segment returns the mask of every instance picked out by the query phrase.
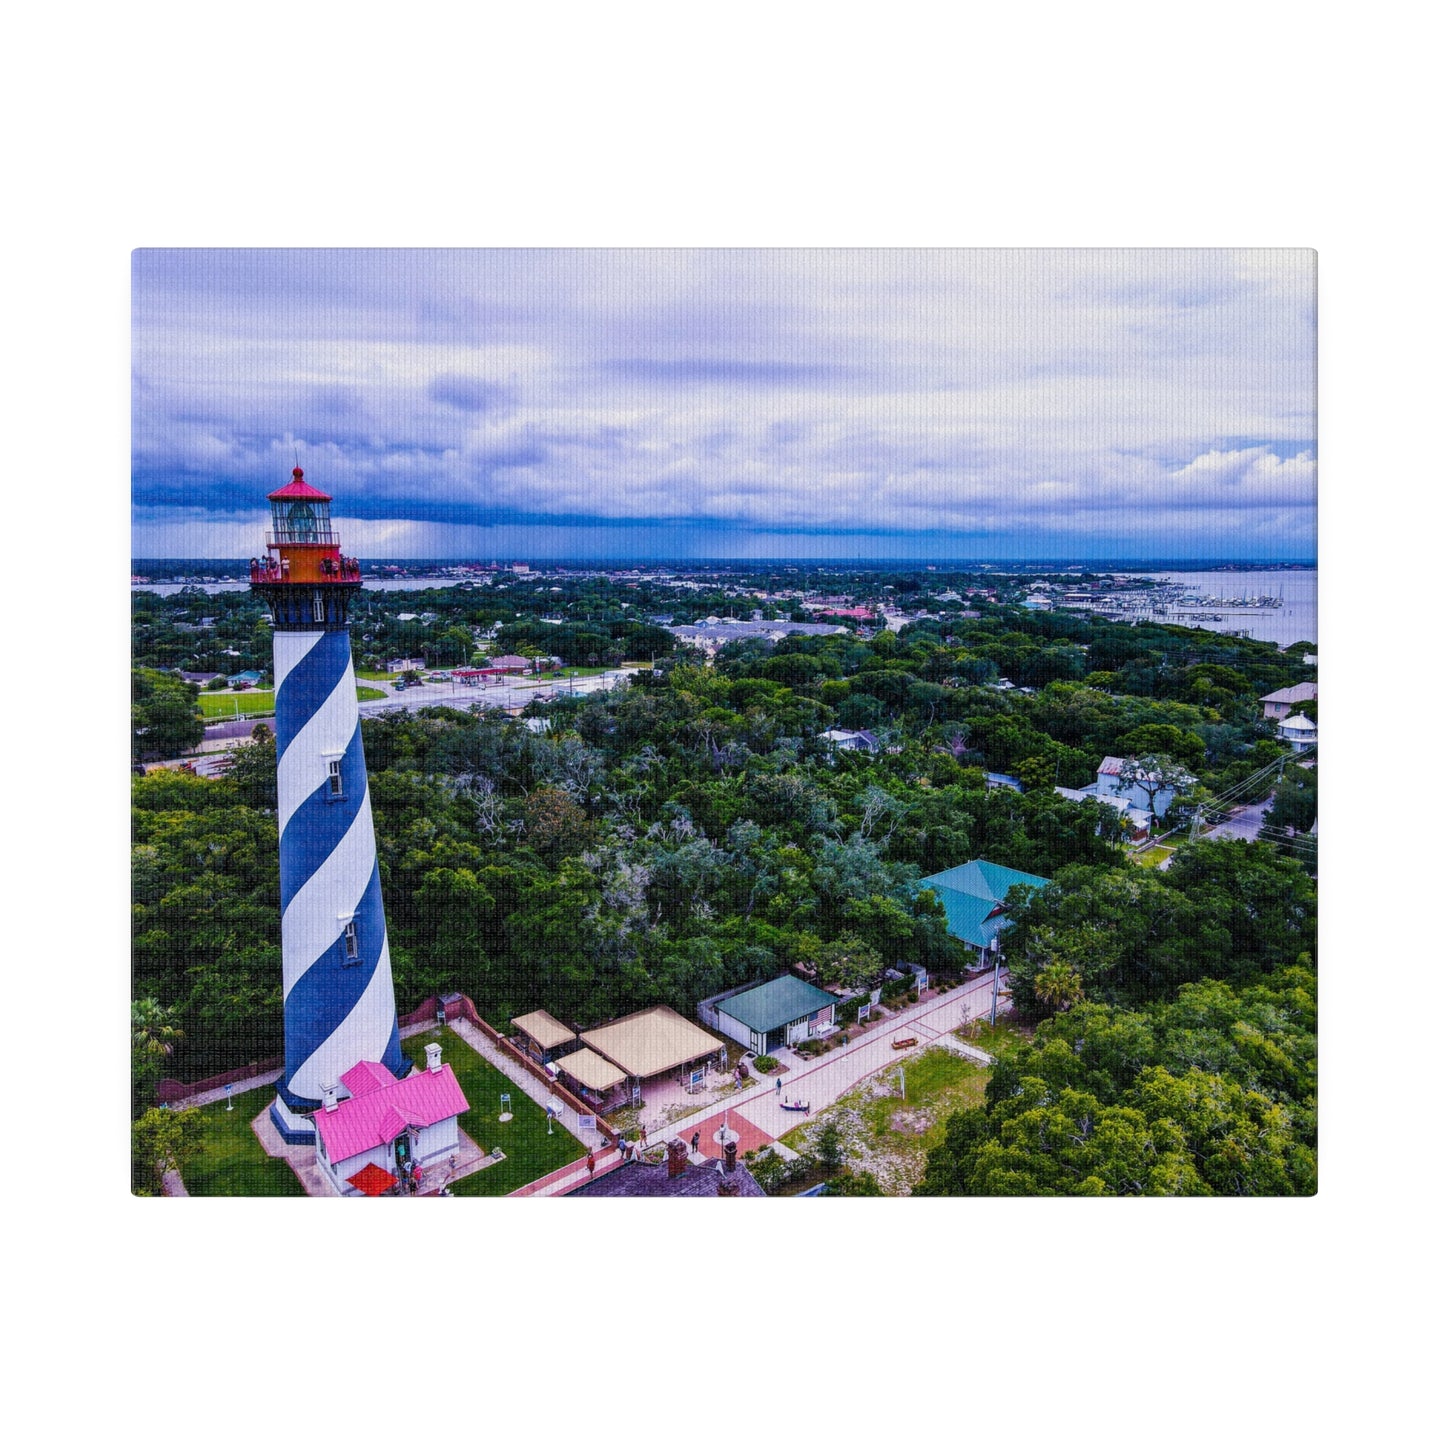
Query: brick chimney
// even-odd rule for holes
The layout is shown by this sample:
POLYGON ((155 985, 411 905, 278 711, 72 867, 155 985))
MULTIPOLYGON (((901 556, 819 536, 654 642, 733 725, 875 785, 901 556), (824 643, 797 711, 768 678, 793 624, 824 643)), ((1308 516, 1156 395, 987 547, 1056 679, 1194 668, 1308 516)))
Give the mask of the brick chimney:
POLYGON ((724 1167, 726 1172, 731 1173, 735 1170, 737 1157, 737 1140, 730 1140, 724 1144, 724 1167))
POLYGON ((740 1197, 740 1181, 719 1176, 717 1191, 717 1197, 740 1197))
POLYGON ((425 1046, 426 1067, 428 1072, 433 1073, 439 1072, 441 1067, 441 1056, 442 1052, 440 1044, 433 1042, 425 1046))
POLYGON ((678 1138, 669 1141, 667 1147, 667 1167, 669 1179, 678 1177, 685 1172, 688 1158, 688 1150, 686 1142, 678 1138))
POLYGON ((335 1083, 322 1086, 322 1095, 325 1112, 335 1112, 338 1106, 337 1094, 339 1085, 335 1083))

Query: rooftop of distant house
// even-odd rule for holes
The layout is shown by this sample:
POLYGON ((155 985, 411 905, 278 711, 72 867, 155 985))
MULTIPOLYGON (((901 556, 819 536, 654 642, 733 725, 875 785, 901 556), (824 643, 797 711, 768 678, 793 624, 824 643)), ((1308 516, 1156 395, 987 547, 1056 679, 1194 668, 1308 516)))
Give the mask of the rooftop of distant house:
MULTIPOLYGON (((1119 777, 1127 765, 1137 760, 1123 758, 1110 755, 1103 758, 1097 770, 1098 776, 1119 777)), ((1160 779, 1155 773, 1139 774, 1142 780, 1152 783, 1159 783, 1160 779)))
POLYGON ((717 1197, 721 1184, 736 1183, 739 1197, 766 1197, 762 1189, 745 1166, 739 1163, 731 1173, 720 1170, 716 1164, 702 1165, 688 1163, 680 1173, 670 1177, 666 1164, 628 1163, 600 1176, 570 1193, 570 1197, 717 1197))
POLYGON ((1261 703, 1280 703, 1292 705, 1304 701, 1318 700, 1318 685, 1313 682, 1304 682, 1277 690, 1261 698, 1261 703))

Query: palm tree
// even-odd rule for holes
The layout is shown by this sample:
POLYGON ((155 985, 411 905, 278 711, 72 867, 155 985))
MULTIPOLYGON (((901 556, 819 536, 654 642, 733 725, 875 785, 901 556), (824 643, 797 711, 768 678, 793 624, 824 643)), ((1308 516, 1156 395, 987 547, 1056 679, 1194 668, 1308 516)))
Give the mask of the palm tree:
POLYGON ((137 1119, 154 1102, 153 1087, 160 1073, 163 1060, 172 1053, 175 1041, 182 1037, 182 1031, 176 1026, 174 1010, 160 1005, 154 998, 147 998, 132 1001, 131 1022, 132 1099, 132 1118, 137 1119))
POLYGON ((1062 961, 1055 961, 1040 971, 1034 980, 1033 991, 1037 1000, 1055 1012, 1063 1012, 1084 998, 1082 978, 1070 965, 1062 961))
POLYGON ((174 1043, 183 1037, 183 1031, 174 1023, 175 1011, 159 1004, 155 999, 149 997, 133 1001, 131 1015, 132 1051, 157 1061, 172 1054, 174 1043))

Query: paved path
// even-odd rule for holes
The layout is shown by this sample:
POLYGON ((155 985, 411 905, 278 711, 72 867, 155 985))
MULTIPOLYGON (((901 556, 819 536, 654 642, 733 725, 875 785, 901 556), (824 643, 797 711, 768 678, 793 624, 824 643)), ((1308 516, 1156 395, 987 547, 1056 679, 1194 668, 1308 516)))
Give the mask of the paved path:
MULTIPOLYGON (((918 1050, 894 1050, 891 1039, 903 1033, 919 1038, 919 1050, 942 1040, 966 1021, 988 1014, 992 992, 992 973, 983 975, 947 993, 905 1009, 847 1045, 802 1068, 793 1068, 783 1078, 782 1091, 769 1083, 743 1098, 725 1100, 671 1124, 662 1132, 662 1138, 685 1137, 701 1131, 705 1143, 720 1124, 712 1121, 729 1112, 774 1140, 829 1105, 873 1074, 903 1061, 918 1050), (808 1115, 783 1109, 784 1099, 803 1100, 812 1106, 808 1115)), ((1007 981, 1007 970, 1000 973, 1001 992, 1007 981)))
POLYGON ((549 1090, 545 1085, 485 1034, 464 1018, 458 1018, 448 1026, 464 1041, 542 1108, 552 1107, 560 1110, 559 1122, 585 1147, 600 1151, 608 1147, 608 1140, 596 1129, 582 1130, 576 1110, 549 1090))
POLYGON ((504 684, 468 686, 451 681, 440 683, 423 683, 397 692, 390 683, 360 681, 360 685, 377 687, 385 692, 385 698, 359 702, 359 711, 364 716, 373 716, 391 709, 417 710, 425 707, 443 705, 464 710, 474 704, 497 708, 520 708, 541 696, 579 696, 612 688, 620 679, 630 676, 635 669, 615 669, 596 676, 573 679, 518 679, 504 684))
POLYGON ((1201 835, 1211 840, 1222 840, 1239 839, 1252 842, 1257 840, 1260 829, 1264 822, 1264 815, 1273 802, 1273 792, 1261 802, 1241 808, 1216 827, 1201 835))
MULTIPOLYGON (((231 1087, 231 1098, 237 1098, 245 1093, 273 1085, 281 1076, 284 1070, 276 1070, 234 1083, 231 1087)), ((227 1098, 226 1086, 220 1086, 183 1099, 171 1107, 180 1108, 201 1107, 227 1098)))

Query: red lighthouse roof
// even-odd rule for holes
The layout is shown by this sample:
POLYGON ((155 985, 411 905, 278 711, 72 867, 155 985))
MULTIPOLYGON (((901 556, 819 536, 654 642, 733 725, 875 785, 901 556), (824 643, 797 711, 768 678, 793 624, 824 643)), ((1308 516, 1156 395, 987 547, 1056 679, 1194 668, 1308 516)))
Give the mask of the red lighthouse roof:
POLYGON ((303 470, 298 465, 292 472, 292 481, 285 486, 267 495, 269 501, 305 500, 327 502, 333 500, 330 496, 305 482, 303 470))

